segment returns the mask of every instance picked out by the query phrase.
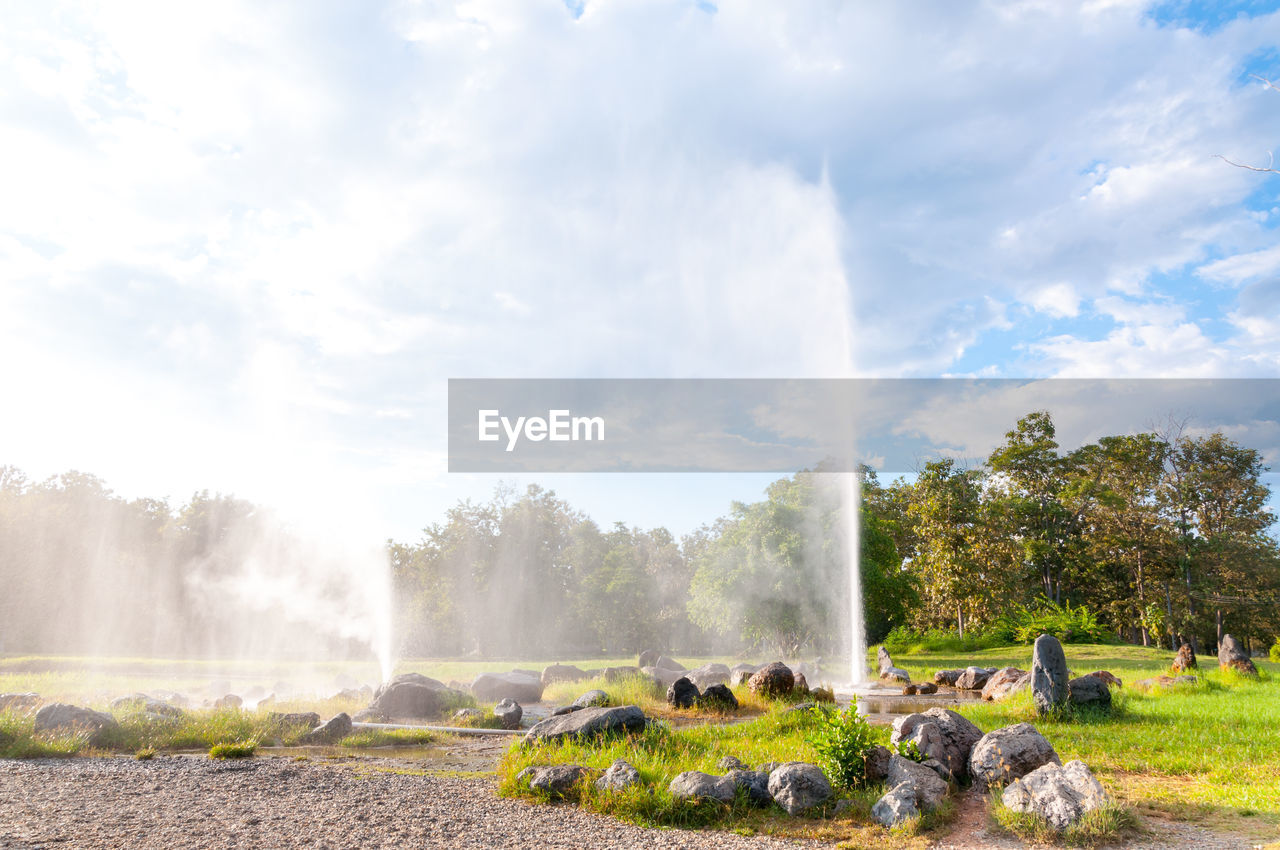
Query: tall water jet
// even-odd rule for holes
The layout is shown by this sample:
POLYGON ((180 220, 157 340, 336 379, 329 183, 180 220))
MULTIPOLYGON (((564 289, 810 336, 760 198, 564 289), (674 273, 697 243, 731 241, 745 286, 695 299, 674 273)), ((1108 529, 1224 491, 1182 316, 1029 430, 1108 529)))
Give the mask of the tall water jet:
POLYGON ((845 558, 849 573, 850 615, 851 684, 856 687, 866 681, 866 642, 860 568, 860 528, 861 472, 843 473, 843 517, 845 529, 845 558))

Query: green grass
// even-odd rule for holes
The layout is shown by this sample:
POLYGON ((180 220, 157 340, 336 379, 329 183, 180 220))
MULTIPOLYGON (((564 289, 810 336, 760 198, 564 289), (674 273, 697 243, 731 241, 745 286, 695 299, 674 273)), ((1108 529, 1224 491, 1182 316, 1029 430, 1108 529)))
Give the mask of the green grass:
POLYGON ((244 740, 232 742, 216 744, 209 749, 209 757, 215 759, 232 759, 249 758, 254 756, 258 746, 258 742, 254 740, 244 740))

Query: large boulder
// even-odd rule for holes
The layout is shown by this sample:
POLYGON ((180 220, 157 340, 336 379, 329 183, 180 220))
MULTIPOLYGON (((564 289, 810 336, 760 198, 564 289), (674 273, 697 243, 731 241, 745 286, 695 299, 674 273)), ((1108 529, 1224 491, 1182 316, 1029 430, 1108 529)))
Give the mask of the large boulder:
POLYGON ((747 684, 754 673, 758 671, 759 665, 741 664, 737 664, 732 667, 730 671, 730 679, 729 683, 734 686, 747 684))
POLYGON ((916 801, 915 788, 908 782, 903 782, 891 788, 873 805, 871 813, 873 820, 888 828, 893 828, 920 814, 916 801))
POLYGON ((1073 705, 1082 706, 1091 706, 1106 709, 1111 707, 1111 697, 1110 688, 1104 680, 1093 675, 1087 675, 1071 679, 1068 684, 1068 698, 1073 705))
POLYGON ((597 689, 593 689, 583 693, 576 698, 571 705, 578 708, 607 706, 610 701, 610 697, 605 691, 597 689))
POLYGON ((1239 641, 1229 634, 1225 634, 1220 642, 1218 656, 1220 669, 1230 669, 1242 674, 1250 676, 1257 676, 1258 672, 1256 667, 1246 651, 1239 641))
POLYGON ((802 762, 790 762, 774 768, 769 775, 768 790, 771 797, 790 815, 794 816, 826 802, 833 797, 833 790, 825 774, 815 765, 802 762))
POLYGON ((352 719, 346 712, 338 714, 322 725, 318 725, 301 738, 301 743, 308 744, 334 744, 350 735, 354 729, 352 719))
POLYGON ((909 673, 901 668, 891 666, 881 671, 879 675, 880 680, 892 683, 909 684, 911 681, 909 673))
POLYGON ((286 713, 270 712, 268 716, 268 722, 276 728, 301 727, 311 730, 320 725, 321 721, 320 715, 315 712, 292 712, 286 713))
POLYGON ((634 678, 642 675, 642 668, 630 666, 605 667, 600 674, 605 678, 606 682, 612 683, 629 678, 634 678))
POLYGON ((415 673, 408 673, 397 676, 376 691, 372 703, 359 717, 387 720, 404 719, 425 719, 438 717, 467 699, 466 695, 449 688, 437 680, 415 673))
POLYGON ((1002 793, 1002 803, 1013 811, 1037 814, 1046 819, 1055 829, 1061 830, 1074 823, 1086 812, 1104 806, 1108 801, 1105 791, 1083 762, 1076 760, 1062 766, 1049 762, 1010 784, 1002 793))
POLYGON ((758 806, 767 806, 773 801, 768 788, 769 775, 761 771, 755 771, 743 768, 730 769, 726 776, 734 781, 735 788, 743 792, 751 804, 758 806))
POLYGON ((935 684, 954 688, 959 677, 965 672, 963 669, 950 669, 948 670, 939 670, 935 672, 933 679, 935 684))
POLYGON ((982 690, 992 674, 988 669, 974 666, 970 666, 963 671, 956 681, 954 687, 963 690, 982 690))
POLYGON ((891 789, 906 783, 913 789, 918 807, 922 810, 930 810, 936 807, 946 795, 948 790, 948 783, 929 767, 894 754, 890 757, 887 784, 891 789))
POLYGON ((617 791, 622 791, 634 785, 640 784, 641 778, 636 768, 623 759, 617 759, 612 764, 596 781, 596 787, 602 790, 617 791))
POLYGON ((570 795, 575 786, 585 778, 594 777, 599 771, 579 765, 566 764, 562 765, 527 767, 516 776, 517 780, 527 779, 531 789, 543 792, 554 798, 562 798, 570 795))
POLYGON ((1064 651, 1058 639, 1048 634, 1042 634, 1036 640, 1034 645, 1031 675, 1031 684, 1033 699, 1037 712, 1042 715, 1056 713, 1067 703, 1069 676, 1064 651))
POLYGON ((652 666, 659 668, 683 673, 687 671, 687 668, 679 662, 666 656, 659 656, 652 666))
POLYGON ((666 698, 667 703, 676 709, 686 709, 693 708, 697 703, 701 695, 698 687, 685 676, 678 679, 667 689, 666 698))
POLYGON ((1103 670, 1098 670, 1084 675, 1099 679, 1111 687, 1123 688, 1123 681, 1109 671, 1103 670))
POLYGON ((713 685, 726 685, 730 680, 731 672, 729 666, 719 663, 708 663, 694 670, 689 671, 684 675, 701 690, 705 690, 713 685))
POLYGON ((117 722, 111 715, 86 708, 62 703, 51 703, 37 710, 34 721, 35 732, 74 733, 84 734, 89 744, 95 746, 103 744, 112 732, 119 728, 117 722))
POLYGON ((674 799, 712 800, 728 804, 733 802, 737 785, 731 776, 715 776, 699 771, 686 771, 677 775, 669 785, 669 791, 674 799))
POLYGON ((1004 667, 989 677, 982 689, 982 699, 989 701, 1000 701, 1028 687, 1030 683, 1030 673, 1015 667, 1004 667))
POLYGON ((701 695, 698 701, 699 707, 711 710, 725 712, 738 710, 739 704, 733 692, 725 684, 714 684, 707 688, 701 695))
POLYGON ((549 717, 540 721, 531 728, 523 739, 526 744, 542 741, 555 741, 565 739, 580 740, 607 735, 641 732, 645 729, 647 718, 638 706, 630 705, 619 707, 593 707, 558 716, 549 717))
POLYGON ((472 681, 471 690, 476 699, 485 702, 497 702, 507 698, 523 704, 540 702, 542 696, 543 686, 540 674, 514 671, 507 673, 482 673, 472 681))
POLYGON ((887 649, 883 645, 878 647, 877 652, 877 675, 883 675, 889 669, 896 667, 887 649))
POLYGON ((1193 646, 1184 642, 1178 650, 1172 665, 1172 671, 1175 673, 1186 673, 1197 668, 1197 658, 1193 646))
POLYGON ((656 663, 662 654, 656 650, 644 650, 638 655, 637 667, 640 668, 651 666, 656 666, 656 663))
POLYGON ((980 789, 1003 786, 1048 763, 1061 764, 1060 760, 1052 746, 1034 727, 1025 722, 987 732, 973 747, 969 761, 969 772, 974 784, 980 789))
POLYGON ((864 774, 867 783, 876 783, 885 781, 888 776, 889 765, 892 753, 888 748, 882 745, 875 745, 866 752, 864 759, 864 774))
POLYGON ((748 685, 751 691, 767 698, 776 698, 788 695, 794 688, 794 676, 790 668, 780 662, 773 662, 764 666, 751 676, 748 685))
POLYGON ((970 754, 977 741, 984 736, 981 729, 953 710, 937 707, 924 712, 908 715, 895 719, 890 741, 895 745, 902 741, 914 741, 922 756, 938 759, 957 780, 966 776, 970 754))
POLYGON ((578 682, 592 677, 589 673, 575 666, 556 664, 552 664, 543 669, 540 679, 544 688, 550 685, 561 682, 578 682))
POLYGON ((508 730, 515 730, 520 728, 523 715, 523 708, 519 703, 508 698, 498 701, 493 710, 493 714, 499 721, 502 728, 508 730))

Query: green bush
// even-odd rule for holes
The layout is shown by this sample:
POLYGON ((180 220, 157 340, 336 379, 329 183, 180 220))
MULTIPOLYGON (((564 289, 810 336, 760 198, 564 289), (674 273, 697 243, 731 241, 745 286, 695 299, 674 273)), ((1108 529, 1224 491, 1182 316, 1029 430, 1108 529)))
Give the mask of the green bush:
POLYGON ((857 788, 866 782, 865 760, 867 754, 875 744, 874 734, 866 718, 856 712, 856 700, 847 709, 840 711, 815 705, 811 710, 818 719, 818 726, 806 739, 819 755, 818 764, 834 785, 846 788, 857 788))
POLYGON ((1050 634, 1062 642, 1072 644, 1113 644, 1120 641, 1110 628, 1100 623, 1095 615, 1084 606, 1073 608, 1069 605, 1059 605, 1049 600, 1043 599, 1031 606, 1020 608, 996 621, 988 631, 1010 636, 1013 643, 1026 645, 1031 644, 1042 634, 1050 634))
POLYGON ((256 753, 257 742, 252 740, 223 743, 212 746, 209 751, 209 757, 216 759, 234 759, 251 757, 256 753))
POLYGON ((1280 663, 1280 637, 1278 637, 1269 651, 1269 659, 1273 662, 1280 663))

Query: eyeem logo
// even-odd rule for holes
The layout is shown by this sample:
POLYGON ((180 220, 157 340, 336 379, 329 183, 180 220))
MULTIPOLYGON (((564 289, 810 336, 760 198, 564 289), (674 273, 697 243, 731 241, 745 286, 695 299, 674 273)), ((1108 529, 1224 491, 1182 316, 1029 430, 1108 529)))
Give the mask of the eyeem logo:
POLYGON ((507 440, 505 451, 512 452, 522 436, 531 441, 604 441, 604 417, 572 416, 570 410, 550 410, 547 417, 517 417, 513 423, 510 418, 500 415, 500 411, 495 409, 480 409, 478 413, 478 440, 483 441, 500 441, 499 429, 505 433, 507 440))

